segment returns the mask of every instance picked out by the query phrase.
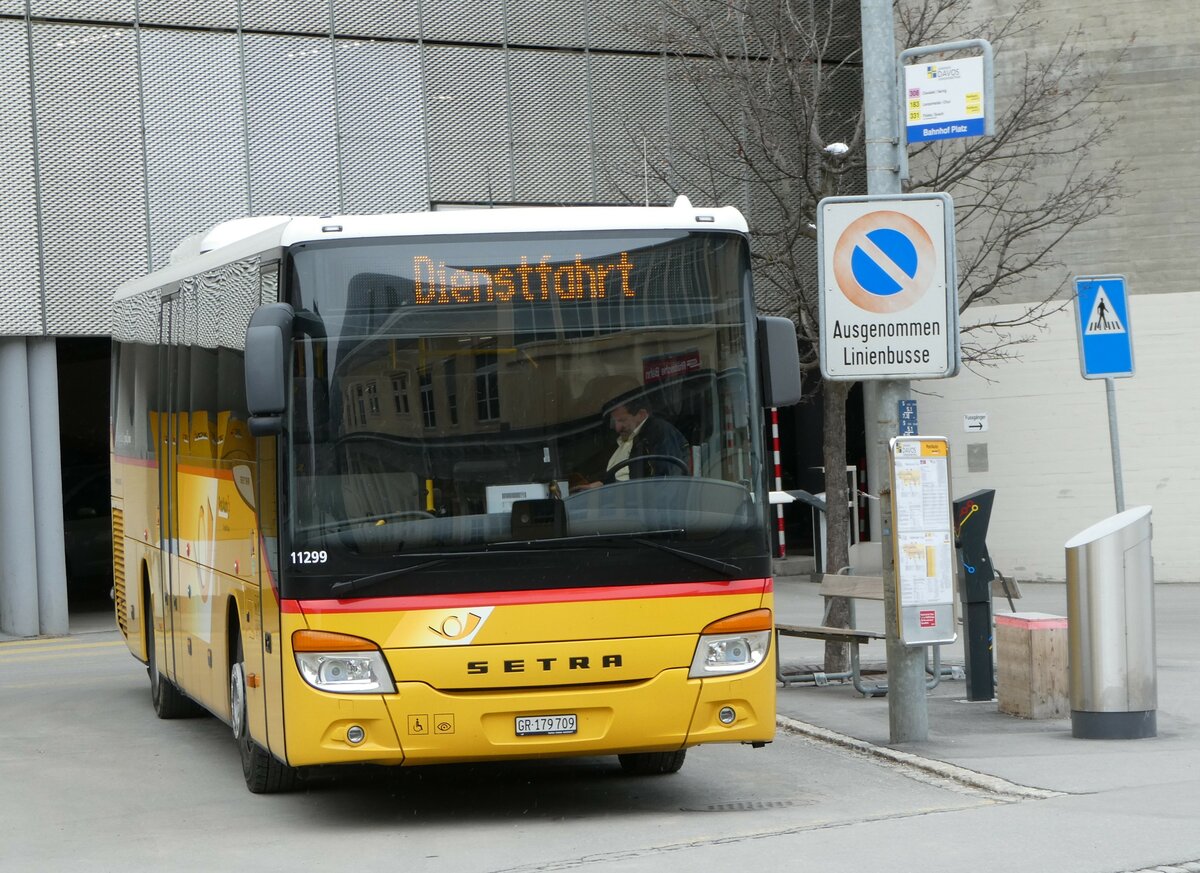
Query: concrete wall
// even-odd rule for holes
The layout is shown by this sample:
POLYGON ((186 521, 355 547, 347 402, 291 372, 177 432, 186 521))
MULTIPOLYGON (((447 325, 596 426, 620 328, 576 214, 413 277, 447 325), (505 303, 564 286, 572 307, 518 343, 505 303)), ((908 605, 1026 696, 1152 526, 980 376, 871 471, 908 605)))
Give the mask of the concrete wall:
MULTIPOLYGON (((953 489, 957 496, 988 486, 997 490, 988 543, 996 567, 1021 579, 1064 579, 1065 567, 1063 544, 1076 533, 1115 512, 1107 412, 1104 381, 1084 380, 1080 374, 1073 308, 1052 316, 1024 349, 1021 361, 994 370, 966 371, 953 379, 913 384, 922 433, 947 435, 951 442, 953 489), (967 469, 970 446, 984 446, 988 469, 974 473, 967 469), (988 416, 987 433, 967 433, 963 416, 981 412, 988 416)), ((1200 578, 1200 535, 1196 508, 1200 491, 1200 409, 1195 386, 1200 373, 1200 343, 1196 342, 1200 315, 1200 292, 1136 295, 1130 302, 1136 375, 1115 381, 1126 506, 1153 505, 1155 574, 1159 581, 1195 581, 1200 578)), ((1004 317, 1017 309, 1016 304, 969 311, 968 318, 1004 317)))
MULTIPOLYGON (((1075 275, 1123 273, 1130 291, 1136 376, 1116 382, 1126 506, 1153 505, 1156 578, 1163 581, 1200 580, 1200 543, 1193 509, 1199 489, 1200 409, 1195 387, 1200 371, 1196 326, 1200 323, 1196 262, 1200 241, 1200 15, 1196 0, 1162 0, 1148 6, 1100 0, 1066 0, 1042 5, 1043 25, 997 55, 998 104, 1013 98, 1014 72, 1027 61, 1044 63, 1072 29, 1078 26, 1087 64, 1096 68, 1116 62, 1098 105, 1107 117, 1121 119, 1110 141, 1074 150, 1063 159, 1098 168, 1119 160, 1128 165, 1124 193, 1113 213, 1072 234, 1056 249, 1059 266, 1018 286, 1011 301, 1038 301, 1062 285, 1069 301, 1075 275)), ((1048 318, 1043 332, 1028 332, 1017 361, 939 382, 913 383, 922 433, 944 433, 951 438, 955 494, 990 486, 998 489, 989 543, 997 567, 1022 579, 1062 579, 1065 575, 1063 542, 1089 525, 1115 512, 1104 383, 1080 378, 1073 307, 1048 318), (987 471, 968 472, 968 449, 972 444, 987 449, 987 471), (963 415, 988 413, 988 433, 967 434, 963 415)), ((963 324, 1014 315, 1020 307, 1010 304, 969 308, 963 324)), ((1009 12, 1014 4, 1000 0, 976 0, 972 7, 980 19, 1009 12)), ((1063 166, 1048 165, 1030 182, 1034 187, 1052 184, 1063 166)))
MULTIPOLYGON (((1045 24, 1017 39, 996 55, 998 107, 1015 98, 1013 78, 1026 62, 1046 62, 1074 27, 1080 28, 1079 45, 1084 49, 1088 68, 1098 69, 1117 61, 1101 95, 1104 114, 1120 121, 1109 141, 1075 150, 1065 160, 1072 161, 1082 153, 1086 163, 1096 167, 1120 160, 1128 166, 1124 196, 1113 213, 1069 236, 1057 250, 1064 263, 1060 276, 1047 277, 1022 288, 1015 299, 1036 300, 1057 284, 1058 278, 1080 274, 1125 273, 1133 294, 1188 292, 1195 289, 1195 254, 1200 248, 1200 146, 1200 5, 1194 0, 1159 0, 1152 4, 1119 3, 1112 0, 1056 0, 1044 3, 1039 15, 1045 24)), ((1011 0, 977 0, 971 5, 980 19, 1011 11, 1011 0)), ((1035 184, 1053 180, 1055 168, 1048 165, 1035 184)))

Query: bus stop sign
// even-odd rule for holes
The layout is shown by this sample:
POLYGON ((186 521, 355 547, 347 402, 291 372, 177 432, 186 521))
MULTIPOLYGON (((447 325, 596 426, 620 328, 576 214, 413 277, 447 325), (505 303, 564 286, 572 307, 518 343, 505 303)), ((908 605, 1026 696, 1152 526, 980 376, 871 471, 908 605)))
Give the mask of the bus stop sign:
POLYGON ((1130 320, 1125 278, 1118 275, 1104 276, 1075 276, 1077 333, 1079 344, 1081 374, 1086 379, 1101 379, 1131 377, 1134 372, 1130 320))

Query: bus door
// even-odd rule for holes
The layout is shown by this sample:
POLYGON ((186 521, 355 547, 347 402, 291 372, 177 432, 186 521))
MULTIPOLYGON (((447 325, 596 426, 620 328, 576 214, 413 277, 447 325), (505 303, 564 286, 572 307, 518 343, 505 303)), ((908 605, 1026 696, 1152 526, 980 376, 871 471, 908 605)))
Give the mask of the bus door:
MULTIPOLYGON (((247 669, 260 671, 263 706, 250 709, 249 718, 253 736, 265 738, 270 750, 282 759, 286 758, 283 712, 283 662, 282 625, 278 587, 281 564, 279 549, 279 475, 276 437, 258 439, 254 462, 256 494, 255 505, 263 548, 259 553, 259 627, 250 629, 254 639, 246 649, 247 669)), ((260 267, 260 304, 279 302, 280 264, 276 260, 260 267)))
POLYGON ((160 315, 160 325, 158 398, 156 406, 160 502, 159 500, 161 605, 155 604, 156 613, 161 609, 165 638, 162 645, 156 644, 156 651, 160 653, 160 669, 182 687, 186 685, 186 645, 180 626, 180 585, 177 477, 180 431, 178 411, 180 407, 180 360, 186 360, 186 350, 182 348, 184 310, 182 298, 176 290, 162 296, 160 315))

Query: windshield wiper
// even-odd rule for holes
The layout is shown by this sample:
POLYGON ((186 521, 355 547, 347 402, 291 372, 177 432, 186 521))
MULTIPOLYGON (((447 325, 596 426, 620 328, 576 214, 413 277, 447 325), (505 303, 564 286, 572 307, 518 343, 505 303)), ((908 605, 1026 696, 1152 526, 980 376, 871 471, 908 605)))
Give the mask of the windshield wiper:
POLYGON ((658 530, 605 534, 592 534, 523 541, 510 541, 493 544, 493 547, 519 547, 539 549, 549 549, 579 545, 626 542, 649 547, 668 553, 713 571, 728 575, 740 573, 742 569, 736 565, 694 552, 673 547, 649 538, 650 537, 672 536, 687 533, 682 529, 664 529, 658 530))
POLYGON ((362 516, 354 518, 333 518, 310 525, 296 526, 293 532, 297 534, 330 534, 363 527, 382 527, 400 522, 424 520, 434 518, 431 514, 418 510, 401 510, 362 516))
POLYGON ((431 560, 401 568, 340 581, 333 584, 329 590, 340 595, 350 594, 405 575, 411 572, 442 564, 456 555, 448 555, 435 558, 431 560))

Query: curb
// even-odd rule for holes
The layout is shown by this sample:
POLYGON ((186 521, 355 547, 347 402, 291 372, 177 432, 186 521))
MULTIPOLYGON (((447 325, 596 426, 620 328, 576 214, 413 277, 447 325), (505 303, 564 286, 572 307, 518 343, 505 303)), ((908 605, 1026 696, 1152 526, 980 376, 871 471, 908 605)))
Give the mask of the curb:
POLYGON ((921 781, 930 781, 930 777, 988 795, 998 800, 1015 801, 1061 797, 1068 793, 1020 785, 1001 778, 978 772, 944 762, 881 746, 781 715, 776 715, 777 726, 785 732, 803 736, 819 743, 882 760, 891 765, 914 772, 921 781))

